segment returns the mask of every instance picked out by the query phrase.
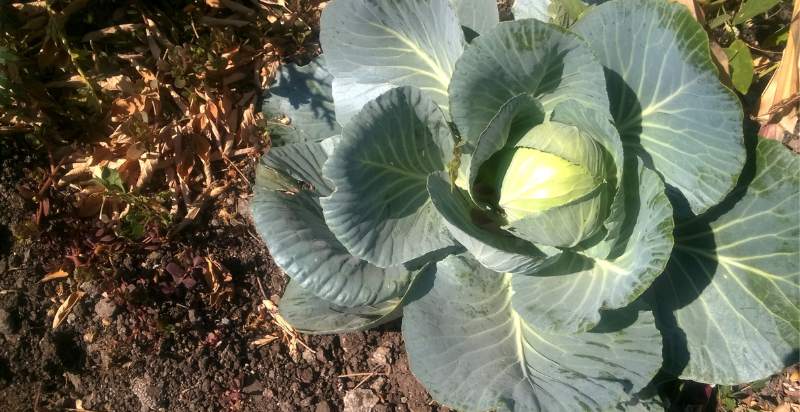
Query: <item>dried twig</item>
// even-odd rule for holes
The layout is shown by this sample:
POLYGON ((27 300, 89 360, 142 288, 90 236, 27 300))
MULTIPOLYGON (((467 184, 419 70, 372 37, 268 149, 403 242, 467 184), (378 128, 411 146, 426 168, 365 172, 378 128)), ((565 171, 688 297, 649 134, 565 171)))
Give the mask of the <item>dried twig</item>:
POLYGON ((200 19, 200 23, 210 26, 231 26, 235 27, 240 28, 250 25, 250 22, 236 19, 228 18, 217 18, 206 16, 202 16, 200 19))
POLYGON ((262 303, 266 310, 272 318, 273 322, 277 325, 283 334, 284 340, 287 344, 291 355, 297 353, 297 346, 298 344, 307 350, 312 353, 317 353, 307 345, 301 338, 297 330, 288 323, 279 312, 277 306, 268 299, 259 278, 257 280, 258 286, 263 298, 262 303))

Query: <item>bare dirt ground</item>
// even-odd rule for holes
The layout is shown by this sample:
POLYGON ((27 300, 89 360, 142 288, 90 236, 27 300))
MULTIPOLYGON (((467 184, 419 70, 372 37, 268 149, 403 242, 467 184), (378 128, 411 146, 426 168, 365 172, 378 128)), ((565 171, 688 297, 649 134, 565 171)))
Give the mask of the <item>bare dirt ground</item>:
MULTIPOLYGON (((299 345, 293 354, 262 304, 261 283, 265 295, 277 302, 286 281, 247 221, 232 225, 215 224, 190 230, 181 238, 148 251, 116 258, 107 271, 81 282, 41 283, 40 278, 62 264, 62 238, 69 225, 56 216, 35 238, 24 238, 18 231, 33 212, 16 193, 15 187, 37 160, 20 154, 2 160, 0 179, 0 335, 0 411, 47 411, 81 407, 96 411, 137 411, 141 409, 177 411, 220 410, 332 411, 358 405, 383 410, 439 410, 409 372, 397 323, 380 330, 336 336, 302 336, 308 348, 299 345), (231 297, 214 307, 207 304, 211 293, 200 269, 189 270, 178 285, 163 268, 185 260, 185 253, 213 257, 230 277, 231 297), (75 289, 85 293, 58 329, 51 328, 60 289, 75 289), (272 336, 279 339, 263 345, 259 340, 272 336)), ((246 194, 232 193, 229 198, 246 201, 246 194)))

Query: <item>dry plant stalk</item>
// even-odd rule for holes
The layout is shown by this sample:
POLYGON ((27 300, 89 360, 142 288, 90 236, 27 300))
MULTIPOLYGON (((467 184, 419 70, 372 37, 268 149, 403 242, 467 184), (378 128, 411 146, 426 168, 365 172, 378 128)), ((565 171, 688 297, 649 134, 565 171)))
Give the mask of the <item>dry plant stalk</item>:
MULTIPOLYGON (((262 304, 272 319, 273 323, 278 326, 283 335, 283 340, 288 346, 290 355, 294 360, 298 352, 298 344, 311 353, 317 353, 307 345, 302 339, 298 331, 281 315, 277 306, 272 301, 267 298, 260 280, 257 280, 260 291, 263 297, 262 304)), ((251 345, 261 346, 260 343, 265 344, 274 341, 276 339, 270 339, 273 335, 269 335, 264 338, 258 340, 251 345), (270 340, 265 343, 265 340, 270 340)))
POLYGON ((50 281, 56 279, 65 278, 69 276, 69 273, 65 272, 63 269, 59 269, 59 270, 49 273, 43 277, 40 281, 40 283, 42 283, 50 281))
POLYGON ((272 318, 274 323, 278 326, 284 336, 284 339, 288 346, 290 354, 293 358, 298 352, 298 344, 312 353, 315 353, 301 338, 298 332, 282 316, 279 312, 278 307, 268 299, 264 298, 262 302, 265 308, 272 318))
MULTIPOLYGON (((780 62, 777 69, 770 80, 761 97, 757 119, 763 126, 776 125, 780 126, 785 132, 794 133, 798 122, 798 106, 800 102, 798 95, 800 91, 800 75, 798 71, 800 67, 800 14, 800 0, 795 0, 792 15, 788 40, 780 62)), ((769 137, 781 140, 783 133, 769 133, 769 137)))
POLYGON ((57 310, 53 320, 52 329, 57 329, 60 324, 65 320, 72 309, 80 300, 86 293, 78 291, 72 293, 60 306, 57 310))

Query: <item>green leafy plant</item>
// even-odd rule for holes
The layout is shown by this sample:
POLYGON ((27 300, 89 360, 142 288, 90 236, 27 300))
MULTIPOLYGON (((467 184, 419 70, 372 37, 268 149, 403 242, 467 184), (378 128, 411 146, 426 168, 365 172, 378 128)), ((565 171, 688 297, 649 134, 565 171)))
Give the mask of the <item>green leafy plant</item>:
POLYGON ((742 109, 736 95, 719 82, 705 32, 682 6, 659 0, 615 0, 583 10, 570 29, 534 19, 520 6, 515 11, 517 21, 499 23, 495 0, 333 0, 324 11, 321 23, 322 56, 305 66, 284 65, 264 102, 275 144, 258 169, 252 208, 256 225, 276 261, 291 278, 280 306, 284 317, 303 332, 334 333, 368 328, 403 315, 402 328, 412 371, 440 403, 467 410, 599 410, 658 407, 658 402, 637 403, 657 373, 710 383, 732 384, 762 379, 797 359, 800 324, 798 260, 800 256, 800 160, 776 142, 744 138, 742 109))

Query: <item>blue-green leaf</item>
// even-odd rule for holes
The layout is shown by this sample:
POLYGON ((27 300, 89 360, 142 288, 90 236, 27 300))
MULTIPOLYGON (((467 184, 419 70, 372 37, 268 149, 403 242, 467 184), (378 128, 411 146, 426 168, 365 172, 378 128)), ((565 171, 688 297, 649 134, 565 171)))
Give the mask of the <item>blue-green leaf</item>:
POLYGON ((500 23, 496 29, 475 39, 458 62, 450 87, 451 115, 464 139, 472 139, 481 134, 503 105, 514 96, 526 93, 538 98, 546 110, 551 110, 557 103, 567 100, 573 100, 596 110, 609 110, 602 68, 588 47, 579 37, 556 26, 535 20, 522 20, 500 23))
POLYGON ((463 26, 473 31, 478 34, 484 34, 496 27, 499 22, 499 10, 496 0, 449 0, 458 17, 459 23, 463 26))
POLYGON ((526 19, 531 18, 546 22, 550 20, 552 16, 549 10, 552 0, 515 0, 512 7, 512 11, 516 20, 526 19))
POLYGON ((599 4, 606 0, 515 0, 512 10, 516 20, 531 18, 546 22, 552 21, 560 23, 564 23, 565 27, 573 23, 587 10, 589 6, 599 4))
POLYGON ((437 265, 437 273, 428 277, 430 291, 420 298, 409 303, 404 309, 403 332, 412 372, 419 378, 437 401, 460 410, 471 411, 497 410, 502 411, 568 411, 605 410, 643 388, 661 366, 661 338, 651 314, 630 309, 606 312, 599 326, 590 332, 562 335, 543 332, 527 322, 511 305, 513 293, 510 275, 503 275, 481 268, 477 262, 466 256, 452 256, 437 265))
POLYGON ((393 320, 399 317, 402 313, 402 308, 399 304, 400 297, 385 301, 375 305, 350 308, 338 306, 318 297, 314 294, 303 288, 296 281, 290 281, 281 299, 279 307, 281 315, 298 331, 309 334, 338 334, 368 329, 393 320))
POLYGON ((347 126, 350 121, 361 110, 365 104, 396 86, 386 83, 377 84, 365 83, 361 83, 351 77, 338 77, 333 79, 332 88, 332 92, 335 104, 336 117, 340 124, 347 126))
POLYGON ((381 267, 397 265, 453 244, 439 215, 431 203, 426 187, 428 174, 444 170, 453 156, 454 141, 448 124, 441 111, 433 101, 417 89, 403 87, 393 89, 366 105, 344 131, 342 140, 325 166, 325 176, 331 180, 336 188, 332 195, 322 200, 326 221, 334 234, 351 253, 381 267))
POLYGON ((593 256, 591 248, 581 254, 569 252, 563 254, 559 260, 531 276, 514 276, 512 281, 514 289, 513 305, 523 318, 537 327, 546 330, 557 330, 565 333, 591 329, 601 320, 601 309, 614 309, 626 306, 642 294, 665 268, 673 246, 673 232, 672 208, 664 192, 664 185, 654 172, 641 166, 637 168, 635 162, 625 176, 624 186, 635 189, 626 191, 626 232, 623 240, 615 240, 609 256, 601 255, 593 256))
POLYGON ((675 251, 665 273, 655 285, 656 298, 668 342, 669 365, 671 370, 685 379, 720 384, 735 384, 762 379, 797 361, 800 348, 800 221, 800 158, 783 147, 780 142, 763 140, 758 143, 753 181, 744 175, 742 183, 726 202, 709 212, 707 216, 683 222, 677 226, 675 251))
MULTIPOLYGON (((350 308, 342 307, 322 299, 302 287, 296 281, 291 281, 287 286, 279 306, 281 315, 294 327, 303 333, 318 334, 329 334, 350 332, 369 329, 394 320, 402 316, 403 307, 416 291, 415 286, 420 282, 412 281, 405 293, 394 298, 380 303, 350 308)), ((419 274, 414 274, 415 278, 424 277, 424 273, 435 269, 435 264, 429 264, 420 269, 419 274)))
POLYGON ((282 144, 321 140, 341 133, 341 128, 336 119, 331 88, 333 78, 327 69, 325 59, 321 56, 305 66, 290 64, 282 65, 277 74, 276 79, 268 90, 263 107, 264 115, 268 122, 268 127, 273 135, 273 145, 278 147, 282 144), (281 117, 288 117, 288 122, 281 117))
POLYGON ((335 145, 339 140, 340 136, 334 136, 318 142, 301 142, 272 148, 262 159, 262 164, 296 180, 308 183, 313 186, 313 190, 321 196, 328 196, 333 190, 333 186, 322 176, 322 169, 325 162, 333 151, 335 145))
POLYGON ((742 128, 742 110, 736 95, 719 82, 709 51, 708 36, 683 5, 660 0, 614 0, 593 8, 572 28, 587 40, 605 68, 612 113, 626 149, 638 154, 661 175, 678 201, 687 202, 694 214, 699 214, 721 201, 734 187, 745 159, 742 128))
POLYGON ((322 13, 320 39, 330 72, 337 78, 350 78, 359 83, 375 85, 388 84, 395 86, 413 86, 422 90, 442 107, 446 107, 448 103, 447 91, 456 61, 462 53, 465 43, 464 36, 457 17, 447 0, 337 0, 330 3, 322 13))
POLYGON ((412 274, 404 268, 396 267, 385 269, 374 266, 349 254, 327 227, 316 195, 304 190, 293 194, 269 189, 266 180, 270 177, 265 173, 267 169, 263 166, 258 169, 252 206, 256 229, 266 243, 274 260, 296 283, 316 296, 339 306, 354 307, 379 304, 402 296, 411 281, 412 274))

